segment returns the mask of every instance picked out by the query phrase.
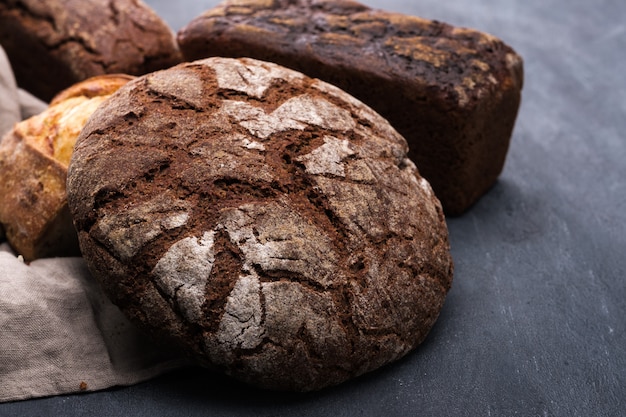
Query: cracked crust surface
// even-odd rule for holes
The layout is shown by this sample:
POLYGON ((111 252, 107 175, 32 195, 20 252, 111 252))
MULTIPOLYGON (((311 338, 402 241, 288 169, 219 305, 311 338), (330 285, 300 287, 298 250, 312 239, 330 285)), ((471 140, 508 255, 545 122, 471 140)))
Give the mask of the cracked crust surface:
POLYGON ((264 388, 308 391, 336 384, 398 359, 421 343, 436 320, 452 281, 452 265, 444 216, 438 199, 407 156, 407 142, 378 114, 335 87, 274 64, 248 59, 211 58, 143 76, 128 84, 97 110, 82 132, 75 149, 68 176, 68 197, 85 260, 112 298, 128 316, 157 337, 172 339, 202 364, 264 388))
POLYGON ((96 75, 118 73, 138 75, 175 65, 182 60, 173 32, 160 17, 142 1, 132 0, 9 0, 0 2, 0 40, 11 61, 18 84, 32 93, 47 101, 60 91, 78 82, 96 75))
POLYGON ((430 181, 447 214, 460 215, 493 185, 502 170, 519 105, 523 78, 522 58, 500 40, 487 34, 417 17, 376 10, 350 0, 228 0, 199 16, 178 32, 178 41, 186 60, 194 60, 210 56, 249 57, 275 62, 338 86, 370 106, 387 119, 407 140, 410 146, 409 157, 416 162, 421 174, 430 181))

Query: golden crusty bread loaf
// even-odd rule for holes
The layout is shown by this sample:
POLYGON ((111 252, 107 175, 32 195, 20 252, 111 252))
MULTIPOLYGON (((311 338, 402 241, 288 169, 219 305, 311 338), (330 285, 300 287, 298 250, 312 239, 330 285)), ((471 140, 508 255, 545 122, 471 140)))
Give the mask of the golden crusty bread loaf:
POLYGON ((73 255, 79 253, 76 236, 67 207, 65 186, 68 165, 77 136, 95 109, 114 92, 134 77, 126 75, 116 74, 93 77, 72 86, 57 95, 44 112, 18 123, 0 140, 0 223, 4 227, 7 240, 16 252, 28 261, 44 257, 73 255))

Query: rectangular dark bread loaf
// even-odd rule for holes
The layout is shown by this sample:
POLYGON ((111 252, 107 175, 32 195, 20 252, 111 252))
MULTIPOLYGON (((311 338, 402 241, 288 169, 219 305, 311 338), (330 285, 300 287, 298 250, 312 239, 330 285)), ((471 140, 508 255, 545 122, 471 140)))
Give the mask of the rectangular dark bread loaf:
POLYGON ((349 0, 239 0, 227 1, 196 18, 178 32, 178 42, 185 59, 192 60, 210 56, 250 57, 278 63, 334 84, 366 103, 387 119, 409 142, 411 157, 424 177, 428 179, 448 215, 460 215, 481 197, 494 183, 502 170, 520 102, 523 79, 523 61, 513 50, 497 38, 477 31, 401 14, 375 10, 349 0))
POLYGON ((180 62, 181 58, 174 33, 160 17, 142 1, 129 0, 1 0, 0 5, 0 42, 10 59, 18 85, 47 102, 61 90, 93 76, 115 73, 138 75, 169 67, 180 62))

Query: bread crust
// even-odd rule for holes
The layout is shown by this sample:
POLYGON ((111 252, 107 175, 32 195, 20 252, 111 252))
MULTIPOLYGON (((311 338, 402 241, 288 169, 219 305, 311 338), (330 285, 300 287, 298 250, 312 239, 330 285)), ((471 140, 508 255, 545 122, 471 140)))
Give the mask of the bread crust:
POLYGON ((366 103, 387 119, 408 141, 410 148, 409 156, 417 165, 422 175, 428 179, 443 205, 446 215, 460 215, 473 204, 493 185, 503 168, 520 102, 523 79, 523 60, 513 49, 491 35, 422 18, 372 9, 353 1, 275 0, 252 0, 248 1, 226 1, 196 18, 178 32, 178 42, 186 59, 191 60, 211 56, 246 56, 278 63, 334 84, 366 103))

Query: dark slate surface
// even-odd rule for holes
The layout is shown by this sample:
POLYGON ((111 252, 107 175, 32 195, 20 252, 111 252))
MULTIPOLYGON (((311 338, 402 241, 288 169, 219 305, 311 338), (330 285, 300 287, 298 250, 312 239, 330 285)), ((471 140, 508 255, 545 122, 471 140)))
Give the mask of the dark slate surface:
MULTIPOLYGON (((0 415, 31 416, 75 415, 196 416, 615 416, 626 415, 626 115, 626 3, 620 0, 446 0, 369 0, 371 6, 436 19, 489 32, 504 39, 524 57, 526 80, 521 108, 506 166, 498 184, 464 216, 448 220, 456 271, 453 287, 439 320, 425 343, 415 352, 399 362, 357 380, 313 394, 293 395, 261 392, 197 370, 182 371, 134 386, 95 393, 0 404, 0 415)), ((150 4, 177 30, 195 16, 218 2, 149 0, 150 4)))

